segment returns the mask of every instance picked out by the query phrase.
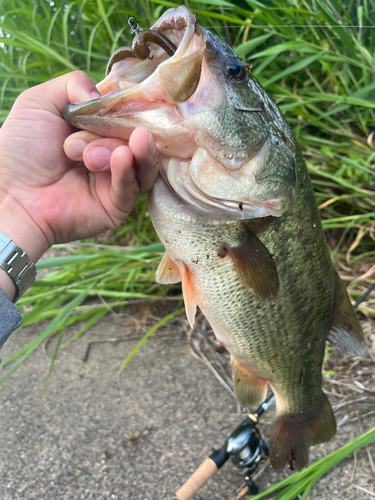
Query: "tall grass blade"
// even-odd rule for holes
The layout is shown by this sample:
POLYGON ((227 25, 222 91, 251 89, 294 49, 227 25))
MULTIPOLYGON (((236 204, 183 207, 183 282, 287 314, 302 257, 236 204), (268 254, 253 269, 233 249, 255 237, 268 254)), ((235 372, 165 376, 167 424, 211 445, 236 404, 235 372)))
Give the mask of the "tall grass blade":
POLYGON ((304 488, 311 488, 322 476, 326 474, 335 466, 342 461, 349 455, 355 451, 375 441, 375 427, 374 427, 341 448, 332 453, 299 472, 292 475, 261 493, 254 496, 248 500, 259 500, 269 495, 282 488, 287 487, 282 494, 284 496, 275 496, 279 500, 294 500, 304 488))
POLYGON ((137 344, 122 363, 120 371, 124 370, 133 358, 138 352, 142 346, 152 334, 174 317, 181 315, 186 311, 184 307, 166 316, 153 326, 150 329, 137 344))
POLYGON ((42 403, 43 397, 47 387, 53 368, 60 346, 61 343, 65 332, 65 328, 59 333, 58 337, 51 360, 49 368, 43 387, 39 400, 39 407, 40 409, 42 403))
POLYGON ((106 308, 99 309, 93 312, 93 313, 90 319, 79 329, 77 333, 68 340, 62 347, 62 349, 65 349, 83 335, 90 327, 96 323, 109 312, 108 308, 104 307, 106 308))

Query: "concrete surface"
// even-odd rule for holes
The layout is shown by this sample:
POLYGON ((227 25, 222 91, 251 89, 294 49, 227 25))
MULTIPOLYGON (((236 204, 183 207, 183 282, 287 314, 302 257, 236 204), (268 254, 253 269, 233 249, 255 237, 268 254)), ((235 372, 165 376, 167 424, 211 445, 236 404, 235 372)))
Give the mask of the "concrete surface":
MULTIPOLYGON (((59 354, 40 411, 37 405, 50 360, 51 345, 39 350, 16 373, 0 391, 0 500, 60 500, 97 499, 168 500, 174 498, 174 493, 215 446, 221 445, 230 432, 240 423, 235 402, 204 365, 189 354, 186 344, 185 322, 176 326, 170 325, 149 340, 122 374, 118 373, 120 364, 144 333, 135 329, 134 317, 115 318, 109 315, 76 342, 59 354), (92 346, 87 363, 81 361, 89 341, 125 336, 132 339, 115 345, 101 344, 92 346)), ((350 481, 353 468, 353 457, 349 457, 314 488, 309 499, 369 499, 373 496, 351 486, 350 481)), ((220 500, 233 499, 241 481, 241 472, 228 463, 194 498, 220 500)), ((312 460, 338 448, 361 433, 355 422, 341 428, 329 444, 315 447, 311 455, 312 460)), ((374 480, 366 451, 361 449, 357 455, 354 483, 374 493, 374 480)), ((3 349, 1 358, 5 359, 41 331, 43 324, 14 333, 3 349)), ((257 482, 262 489, 285 476, 268 468, 257 482)), ((375 424, 375 418, 369 417, 364 423, 365 431, 375 424)), ((271 427, 265 424, 264 433, 269 436, 271 427)), ((68 336, 74 334, 78 326, 67 331, 68 336)))

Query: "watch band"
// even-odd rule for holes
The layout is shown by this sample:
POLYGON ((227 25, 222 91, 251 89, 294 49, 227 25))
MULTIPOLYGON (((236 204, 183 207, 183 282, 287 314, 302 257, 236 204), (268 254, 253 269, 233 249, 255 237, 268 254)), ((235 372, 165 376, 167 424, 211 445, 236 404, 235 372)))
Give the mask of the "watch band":
POLYGON ((0 234, 0 267, 6 271, 14 283, 16 291, 14 296, 13 303, 17 302, 17 301, 34 281, 36 277, 36 269, 34 264, 25 252, 20 248, 8 237, 1 233, 0 234))

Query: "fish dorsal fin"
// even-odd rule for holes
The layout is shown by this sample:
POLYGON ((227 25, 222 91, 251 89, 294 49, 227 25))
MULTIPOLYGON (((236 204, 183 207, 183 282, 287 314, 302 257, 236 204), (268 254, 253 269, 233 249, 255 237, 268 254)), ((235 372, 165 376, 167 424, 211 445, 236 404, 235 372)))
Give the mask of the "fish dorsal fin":
POLYGON ((363 355, 367 349, 364 338, 363 332, 353 307, 349 299, 345 286, 338 275, 334 270, 335 275, 336 289, 335 303, 331 328, 327 337, 329 341, 342 351, 346 352, 353 355, 363 355))
POLYGON ((253 291, 260 299, 272 299, 277 297, 279 288, 279 280, 276 265, 269 251, 256 235, 252 231, 246 227, 244 237, 241 245, 234 247, 226 246, 222 249, 227 251, 233 261, 236 271, 245 287, 253 291))
POLYGON ((182 285, 182 289, 186 312, 187 318, 191 327, 194 327, 196 311, 197 307, 197 299, 195 289, 192 278, 192 276, 187 266, 181 261, 176 261, 180 272, 182 285))
POLYGON ((181 282, 181 277, 178 265, 174 262, 167 252, 165 252, 156 272, 156 281, 161 284, 172 284, 181 282))
POLYGON ((235 393, 239 403, 243 406, 248 406, 258 404, 264 401, 267 390, 267 380, 259 378, 254 374, 244 365, 239 362, 236 358, 232 357, 231 361, 232 365, 232 375, 235 393))

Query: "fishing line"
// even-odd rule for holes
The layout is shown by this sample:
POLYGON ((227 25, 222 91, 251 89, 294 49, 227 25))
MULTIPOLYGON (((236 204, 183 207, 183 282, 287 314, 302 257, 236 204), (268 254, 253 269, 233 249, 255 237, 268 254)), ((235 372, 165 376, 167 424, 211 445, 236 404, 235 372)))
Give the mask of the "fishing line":
POLYGON ((358 300, 354 305, 354 309, 356 309, 368 296, 371 292, 371 291, 375 289, 375 283, 368 288, 368 289, 358 300))
MULTIPOLYGON (((228 27, 235 28, 245 27, 262 28, 347 28, 345 29, 352 28, 362 28, 360 29, 369 28, 374 29, 375 25, 316 25, 258 25, 251 23, 247 24, 237 25, 231 25, 228 27)), ((222 28, 224 25, 218 25, 216 26, 201 26, 204 28, 222 28)), ((225 21, 230 22, 229 19, 225 21)))

